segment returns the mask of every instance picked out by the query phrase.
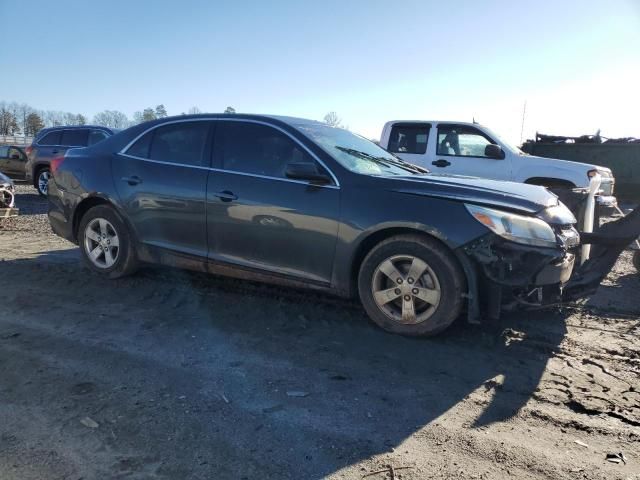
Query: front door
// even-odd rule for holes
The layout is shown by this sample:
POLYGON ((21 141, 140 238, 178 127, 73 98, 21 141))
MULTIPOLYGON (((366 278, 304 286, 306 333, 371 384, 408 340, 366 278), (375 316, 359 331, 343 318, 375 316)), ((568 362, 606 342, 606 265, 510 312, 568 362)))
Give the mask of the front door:
MULTIPOLYGON (((22 149, 14 147, 8 147, 8 156, 6 159, 6 170, 7 175, 18 178, 24 178, 25 174, 25 166, 27 159, 25 152, 22 149)), ((0 158, 0 162, 4 161, 0 158)))
POLYGON ((491 158, 485 155, 485 149, 487 145, 497 143, 478 129, 468 125, 446 124, 439 124, 437 128, 436 147, 436 155, 430 165, 425 165, 434 173, 454 174, 502 180, 511 180, 511 166, 509 157, 502 159, 491 158))
POLYGON ((135 229, 139 241, 145 245, 163 251, 184 254, 206 258, 207 250, 205 203, 206 184, 210 157, 209 141, 212 125, 211 121, 193 121, 189 122, 174 122, 160 126, 146 133, 123 153, 115 155, 112 168, 114 181, 122 204, 135 229))
POLYGON ((326 284, 331 281, 338 226, 340 191, 337 185, 315 186, 303 181, 288 179, 284 174, 286 165, 291 162, 316 162, 319 168, 323 168, 302 145, 281 130, 265 124, 240 121, 227 121, 217 123, 214 152, 214 171, 210 172, 207 190, 207 207, 209 256, 212 261, 232 264, 265 272, 326 284))

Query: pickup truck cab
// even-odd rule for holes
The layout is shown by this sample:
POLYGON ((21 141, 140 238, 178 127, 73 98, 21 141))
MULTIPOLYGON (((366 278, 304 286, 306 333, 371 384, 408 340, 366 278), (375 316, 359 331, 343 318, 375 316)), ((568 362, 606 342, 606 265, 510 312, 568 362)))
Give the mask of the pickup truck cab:
POLYGON ((609 168, 583 163, 528 155, 510 144, 486 127, 475 123, 440 121, 390 121, 385 124, 381 136, 380 145, 388 151, 411 163, 424 167, 435 173, 471 176, 533 184, 555 189, 562 188, 588 188, 592 175, 600 174, 602 181, 598 203, 611 206, 616 204, 614 193, 615 180, 609 168))

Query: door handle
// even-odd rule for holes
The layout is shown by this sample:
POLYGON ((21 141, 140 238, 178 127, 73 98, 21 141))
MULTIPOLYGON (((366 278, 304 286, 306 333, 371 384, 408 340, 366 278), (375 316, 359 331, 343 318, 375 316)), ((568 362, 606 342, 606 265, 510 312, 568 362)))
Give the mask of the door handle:
POLYGON ((448 161, 443 159, 438 159, 440 160, 434 161, 432 162, 432 166, 433 165, 440 168, 446 167, 451 165, 452 164, 448 161))
POLYGON ((213 193, 213 197, 214 196, 225 202, 230 202, 234 200, 237 200, 238 197, 232 192, 225 190, 226 191, 216 192, 218 193, 213 193))
POLYGON ((128 183, 130 186, 134 186, 139 184, 142 183, 142 179, 140 177, 136 176, 131 176, 129 177, 122 177, 121 180, 128 183))

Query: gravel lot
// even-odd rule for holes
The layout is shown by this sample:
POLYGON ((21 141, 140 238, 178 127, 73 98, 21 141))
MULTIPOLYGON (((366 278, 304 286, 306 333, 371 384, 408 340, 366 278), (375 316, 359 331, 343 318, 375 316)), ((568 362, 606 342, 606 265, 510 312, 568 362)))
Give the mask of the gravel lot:
POLYGON ((410 339, 389 335, 371 326, 357 306, 323 296, 168 269, 149 268, 128 279, 107 281, 93 275, 80 264, 78 248, 52 234, 46 218, 46 204, 31 187, 20 185, 17 200, 22 216, 0 223, 0 479, 299 479, 336 478, 359 479, 492 478, 605 479, 640 479, 640 303, 637 298, 640 277, 631 266, 627 251, 595 298, 587 306, 515 314, 505 319, 500 331, 488 331, 461 323, 435 339, 410 339), (606 455, 623 453, 626 464, 609 462, 606 455))

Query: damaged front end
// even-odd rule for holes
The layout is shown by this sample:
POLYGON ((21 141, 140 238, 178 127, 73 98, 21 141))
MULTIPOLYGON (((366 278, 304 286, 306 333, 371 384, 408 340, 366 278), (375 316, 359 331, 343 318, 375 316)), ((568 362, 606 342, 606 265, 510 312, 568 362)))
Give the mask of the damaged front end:
POLYGON ((7 177, 1 176, 5 178, 0 178, 0 218, 4 218, 17 216, 19 212, 17 208, 15 208, 15 189, 13 184, 7 177))
POLYGON ((604 278, 608 275, 622 251, 640 235, 640 208, 620 220, 605 224, 593 233, 596 185, 589 191, 575 192, 571 199, 565 199, 572 207, 575 216, 560 202, 539 212, 535 218, 473 206, 466 206, 474 218, 487 226, 493 232, 463 247, 465 256, 471 260, 473 277, 470 282, 469 321, 477 324, 482 317, 492 320, 498 319, 502 311, 524 306, 537 308, 565 303, 585 298, 593 294, 604 278), (576 230, 577 224, 581 226, 581 233, 576 230))

